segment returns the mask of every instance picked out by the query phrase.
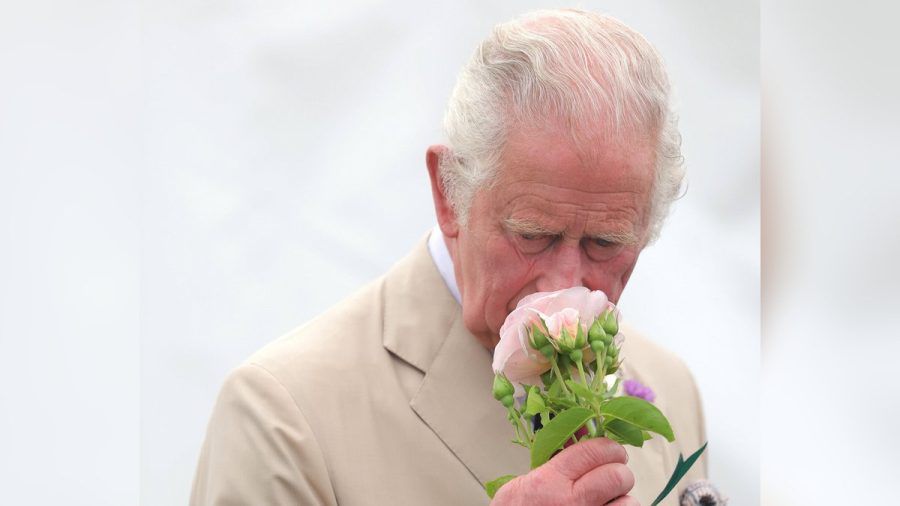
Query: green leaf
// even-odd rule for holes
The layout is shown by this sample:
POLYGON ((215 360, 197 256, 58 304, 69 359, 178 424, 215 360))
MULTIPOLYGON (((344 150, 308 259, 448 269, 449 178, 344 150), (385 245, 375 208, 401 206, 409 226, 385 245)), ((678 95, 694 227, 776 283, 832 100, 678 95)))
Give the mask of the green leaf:
POLYGON ((575 401, 564 397, 558 397, 548 396, 546 400, 550 403, 553 407, 566 409, 567 408, 577 407, 578 405, 575 401))
POLYGON ((663 436, 670 442, 674 441, 675 437, 668 421, 661 411, 652 404, 640 398, 627 396, 610 399, 601 405, 601 414, 610 417, 618 419, 636 426, 641 429, 657 433, 663 436))
POLYGON ((617 419, 610 419, 604 426, 604 430, 615 437, 620 443, 627 444, 638 447, 642 447, 644 440, 644 431, 637 427, 627 422, 617 419))
POLYGON ((708 442, 695 452, 685 461, 680 453, 678 461, 672 475, 663 490, 650 506, 656 506, 674 489, 677 484, 689 470, 705 449, 708 443, 708 442))
POLYGON ((566 380, 566 384, 570 389, 573 392, 579 397, 588 401, 592 403, 596 396, 593 392, 584 385, 580 383, 576 382, 572 380, 566 380))
POLYGON ((524 414, 530 417, 546 410, 546 404, 538 388, 531 387, 528 392, 524 414))
POLYGON ((554 381, 547 390, 547 395, 553 397, 557 397, 562 396, 562 389, 560 381, 554 381))
POLYGON ((546 410, 541 412, 540 417, 541 427, 545 426, 550 420, 550 410, 546 410))
POLYGON ((508 482, 517 477, 516 475, 504 475, 494 480, 490 481, 485 484, 485 489, 489 498, 493 499, 499 489, 508 482))
POLYGON ((642 435, 645 442, 646 441, 652 439, 652 435, 648 432, 646 431, 642 431, 642 435))
POLYGON ((560 412, 541 429, 536 433, 534 443, 531 450, 531 468, 533 469, 545 463, 550 459, 554 452, 561 448, 568 439, 593 416, 593 412, 587 408, 576 407, 560 412))

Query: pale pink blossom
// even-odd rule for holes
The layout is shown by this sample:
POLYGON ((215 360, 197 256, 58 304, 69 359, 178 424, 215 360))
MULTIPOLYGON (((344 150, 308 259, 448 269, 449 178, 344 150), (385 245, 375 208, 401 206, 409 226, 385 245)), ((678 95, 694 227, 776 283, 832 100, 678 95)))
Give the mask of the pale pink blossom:
MULTIPOLYGON (((577 331, 577 321, 586 326, 605 310, 613 306, 602 291, 591 291, 584 287, 574 287, 554 292, 541 292, 529 295, 519 301, 515 310, 509 314, 500 330, 500 341, 494 351, 493 368, 496 373, 503 373, 512 383, 540 385, 540 375, 550 369, 550 361, 539 352, 531 347, 527 329, 537 323, 542 329, 541 318, 549 325, 559 325, 555 332, 550 328, 551 335, 558 336, 561 328, 566 327, 568 332, 577 331)), ((587 359, 591 354, 589 348, 584 355, 587 359)))
POLYGON ((545 321, 550 338, 557 341, 561 339, 564 329, 570 337, 574 338, 578 331, 580 314, 575 308, 565 308, 547 317, 545 321))

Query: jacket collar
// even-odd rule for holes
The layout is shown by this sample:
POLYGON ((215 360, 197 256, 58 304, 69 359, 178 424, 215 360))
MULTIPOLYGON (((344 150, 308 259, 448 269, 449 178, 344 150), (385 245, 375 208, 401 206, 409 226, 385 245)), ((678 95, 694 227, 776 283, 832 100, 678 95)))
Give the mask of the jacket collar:
POLYGON ((461 309, 448 290, 428 252, 427 238, 423 238, 409 255, 396 264, 385 276, 383 287, 383 298, 384 302, 383 341, 385 348, 423 372, 427 372, 447 336, 448 330, 461 309))
POLYGON ((492 356, 464 326, 460 306, 450 293, 427 250, 426 240, 422 239, 409 256, 396 265, 386 276, 384 286, 384 347, 425 374, 409 405, 476 478, 482 484, 505 474, 520 474, 528 471, 528 451, 511 443, 514 432, 501 405, 493 399, 491 388, 493 380, 492 356))

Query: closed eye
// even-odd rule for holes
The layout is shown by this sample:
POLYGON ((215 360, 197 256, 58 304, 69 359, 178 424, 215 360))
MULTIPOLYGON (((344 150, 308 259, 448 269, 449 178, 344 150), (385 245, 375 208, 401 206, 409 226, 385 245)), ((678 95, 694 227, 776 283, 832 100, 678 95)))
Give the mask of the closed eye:
POLYGON ((531 254, 538 253, 544 250, 554 243, 558 237, 557 235, 548 234, 516 233, 517 241, 519 244, 519 248, 525 253, 531 254))
POLYGON ((624 245, 614 240, 595 237, 585 239, 582 246, 589 257, 595 261, 602 261, 611 259, 620 253, 624 245))

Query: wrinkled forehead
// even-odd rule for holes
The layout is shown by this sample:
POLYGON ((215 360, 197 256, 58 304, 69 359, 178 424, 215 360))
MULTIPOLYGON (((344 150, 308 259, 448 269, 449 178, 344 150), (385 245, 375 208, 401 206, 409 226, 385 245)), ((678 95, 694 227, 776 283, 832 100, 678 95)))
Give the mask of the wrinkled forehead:
POLYGON ((564 129, 523 127, 511 132, 501 158, 501 167, 490 196, 492 214, 498 219, 534 223, 549 231, 567 231, 592 233, 611 232, 640 236, 647 222, 655 165, 655 150, 652 144, 639 139, 600 139, 588 144, 577 143, 564 129))
POLYGON ((557 173, 581 182, 593 181, 602 186, 604 180, 625 178, 639 190, 653 179, 657 160, 657 132, 645 130, 632 131, 612 131, 602 124, 576 128, 563 122, 549 121, 537 123, 522 124, 508 131, 501 154, 500 178, 515 179, 515 175, 523 175, 533 178, 542 174, 548 178, 557 173))

